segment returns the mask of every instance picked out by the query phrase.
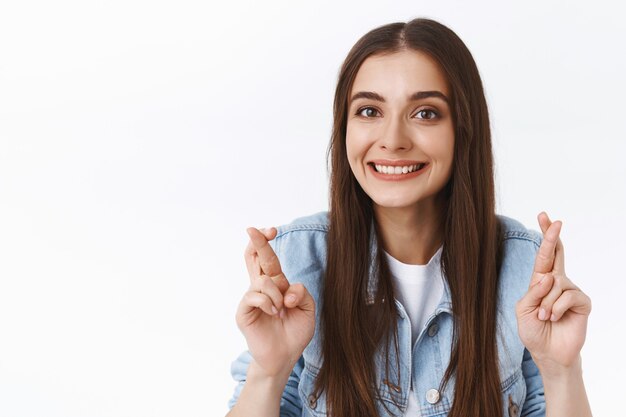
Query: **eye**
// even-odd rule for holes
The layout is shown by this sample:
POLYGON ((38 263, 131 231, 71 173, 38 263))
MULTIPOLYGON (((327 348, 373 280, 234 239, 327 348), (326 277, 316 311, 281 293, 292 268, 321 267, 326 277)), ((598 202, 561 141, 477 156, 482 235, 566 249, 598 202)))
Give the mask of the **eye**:
POLYGON ((431 109, 423 109, 417 112, 417 114, 418 114, 426 112, 431 114, 435 116, 433 116, 424 118, 422 117, 419 119, 430 120, 431 120, 439 116, 437 112, 431 109))
MULTIPOLYGON (((432 109, 423 109, 419 111, 418 110, 417 115, 422 114, 422 117, 418 117, 418 119, 427 120, 432 120, 439 117, 438 112, 432 109), (424 113, 429 116, 425 117, 424 113)), ((376 117, 373 115, 378 113, 378 110, 372 107, 363 107, 357 110, 356 114, 362 117, 367 118, 376 117), (364 111, 368 111, 364 115, 364 111)))
POLYGON ((361 113, 365 110, 370 110, 376 113, 379 111, 372 107, 363 107, 359 109, 358 109, 356 114, 363 117, 367 118, 371 118, 369 116, 373 113, 371 112, 367 113, 370 115, 366 116, 363 116, 361 113))

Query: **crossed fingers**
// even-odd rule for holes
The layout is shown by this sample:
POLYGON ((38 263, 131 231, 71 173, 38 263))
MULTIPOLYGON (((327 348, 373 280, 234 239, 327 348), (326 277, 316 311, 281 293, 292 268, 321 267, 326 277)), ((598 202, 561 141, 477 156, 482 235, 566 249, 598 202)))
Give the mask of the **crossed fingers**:
POLYGON ((289 287, 289 283, 283 272, 278 258, 268 241, 273 239, 277 232, 275 228, 260 231, 255 228, 251 227, 247 229, 250 240, 244 252, 244 256, 250 279, 251 286, 254 286, 256 281, 265 277, 269 277, 278 287, 280 291, 284 293, 289 287))
POLYGON ((559 221, 552 223, 545 212, 539 214, 538 218, 544 237, 537 254, 534 267, 535 277, 533 277, 533 285, 535 280, 539 280, 546 273, 551 272, 565 274, 564 265, 564 249, 559 236, 563 222, 559 221))
POLYGON ((556 321, 582 296, 586 297, 580 290, 565 274, 564 261, 564 249, 559 235, 562 225, 561 221, 551 222, 546 213, 542 212, 537 217, 544 236, 542 243, 537 254, 531 286, 545 279, 547 285, 551 285, 550 291, 541 300, 538 316, 539 320, 547 320, 556 321))

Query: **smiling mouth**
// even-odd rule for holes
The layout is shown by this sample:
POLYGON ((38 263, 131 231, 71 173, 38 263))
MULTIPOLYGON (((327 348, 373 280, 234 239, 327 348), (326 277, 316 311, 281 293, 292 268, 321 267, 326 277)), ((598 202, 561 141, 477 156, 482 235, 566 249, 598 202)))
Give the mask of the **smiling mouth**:
POLYGON ((412 165, 400 166, 389 166, 374 164, 370 162, 369 165, 377 172, 381 174, 395 175, 402 174, 408 174, 414 172, 419 171, 425 167, 428 163, 420 163, 412 165))

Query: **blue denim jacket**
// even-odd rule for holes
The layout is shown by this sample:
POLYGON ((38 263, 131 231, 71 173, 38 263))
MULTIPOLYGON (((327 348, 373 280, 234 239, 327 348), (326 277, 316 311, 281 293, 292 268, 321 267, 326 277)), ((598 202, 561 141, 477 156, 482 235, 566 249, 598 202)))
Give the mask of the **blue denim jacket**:
MULTIPOLYGON (((504 249, 500 278, 499 306, 497 320, 498 350, 504 416, 545 416, 545 405, 543 383, 537 367, 518 335, 515 304, 527 292, 537 251, 543 237, 538 231, 526 229, 519 221, 498 214, 498 218, 504 227, 504 249)), ((399 313, 398 328, 400 363, 400 375, 385 377, 384 372, 385 359, 380 350, 375 359, 380 393, 377 404, 380 416, 390 416, 382 402, 397 416, 401 416, 407 407, 411 380, 421 416, 446 416, 452 406, 455 380, 454 375, 443 392, 439 392, 439 386, 450 359, 453 322, 449 286, 444 280, 444 291, 440 302, 421 330, 413 346, 411 346, 411 328, 408 317, 401 303, 395 300, 399 313), (394 401, 401 406, 399 410, 394 401)), ((279 258, 284 274, 291 283, 302 282, 316 302, 317 307, 322 293, 321 280, 326 263, 326 240, 328 225, 328 212, 321 212, 296 219, 289 224, 277 227, 277 237, 269 242, 279 258)), ((314 336, 295 365, 284 390, 280 405, 280 416, 326 416, 325 393, 316 398, 312 393, 315 379, 321 366, 320 309, 316 307, 316 323, 314 336)), ((252 356, 245 350, 231 365, 231 374, 238 383, 228 404, 230 409, 234 406, 245 383, 247 371, 252 356)), ((367 291, 372 298, 376 284, 371 272, 367 291)), ((372 232, 371 251, 377 250, 375 233, 372 232)), ((396 364, 395 350, 390 348, 391 364, 396 364)))

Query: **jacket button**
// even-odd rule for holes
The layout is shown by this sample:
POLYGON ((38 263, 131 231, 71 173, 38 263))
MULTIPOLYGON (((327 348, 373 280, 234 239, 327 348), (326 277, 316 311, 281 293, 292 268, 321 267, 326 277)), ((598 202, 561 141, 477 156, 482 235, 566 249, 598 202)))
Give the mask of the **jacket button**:
POLYGON ((432 337, 437 334, 438 330, 438 325, 435 323, 431 325, 428 330, 428 334, 431 338, 432 337))
POLYGON ((434 404, 438 402, 440 398, 440 396, 439 391, 435 389, 431 389, 426 392, 426 399, 430 404, 434 404))
POLYGON ((315 409, 317 404, 317 398, 313 395, 315 394, 310 394, 308 398, 309 404, 309 406, 312 408, 310 409, 315 409))
POLYGON ((512 401, 512 397, 510 394, 509 396, 509 408, 508 406, 509 417, 518 417, 519 413, 519 406, 512 401))

